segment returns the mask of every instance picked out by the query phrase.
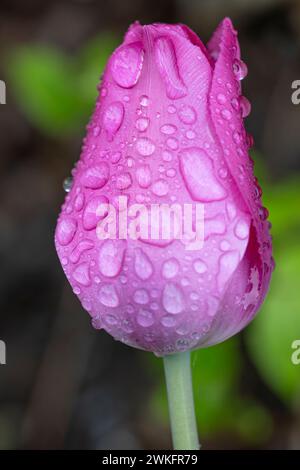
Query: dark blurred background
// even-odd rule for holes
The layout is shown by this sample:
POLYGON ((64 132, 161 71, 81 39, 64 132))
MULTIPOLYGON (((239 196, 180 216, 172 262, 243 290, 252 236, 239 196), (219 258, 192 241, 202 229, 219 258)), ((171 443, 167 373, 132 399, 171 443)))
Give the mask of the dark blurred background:
POLYGON ((239 32, 243 60, 248 64, 249 76, 243 83, 243 91, 252 103, 252 112, 245 125, 255 139, 254 158, 273 226, 274 254, 277 265, 269 295, 259 316, 243 333, 221 345, 193 353, 194 386, 200 435, 204 447, 215 449, 300 449, 300 367, 291 363, 292 342, 300 337, 300 307, 299 284, 300 250, 300 107, 291 103, 291 83, 300 78, 300 2, 279 0, 180 0, 140 1, 109 0, 38 1, 0 0, 0 78, 6 82, 8 103, 0 106, 0 339, 7 344, 7 365, 0 365, 0 449, 163 449, 171 446, 161 361, 144 352, 131 349, 114 341, 106 334, 92 329, 89 319, 65 279, 54 249, 53 236, 56 219, 64 197, 62 184, 78 158, 86 124, 96 97, 96 86, 108 56, 121 40, 129 24, 138 18, 142 23, 161 22, 184 22, 195 30, 205 43, 223 16, 230 16, 239 32))

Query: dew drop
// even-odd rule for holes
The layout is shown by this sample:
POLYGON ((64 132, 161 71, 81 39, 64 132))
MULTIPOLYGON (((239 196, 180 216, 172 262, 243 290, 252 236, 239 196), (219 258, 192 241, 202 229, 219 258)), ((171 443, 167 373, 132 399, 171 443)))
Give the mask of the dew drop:
POLYGON ((194 269, 198 274, 202 274, 206 272, 207 270, 207 266, 205 262, 199 259, 196 259, 193 264, 194 269))
POLYGON ((221 93, 220 92, 217 96, 217 100, 219 104, 225 104, 227 100, 225 95, 221 93))
POLYGON ((84 239, 79 242, 73 250, 70 255, 70 261, 73 263, 77 263, 79 260, 82 253, 93 248, 94 247, 94 243, 90 240, 88 239, 84 239))
POLYGON ((194 147, 186 149, 180 152, 180 170, 185 184, 193 199, 204 202, 208 202, 225 199, 227 193, 218 181, 214 175, 213 165, 211 160, 203 149, 194 147))
POLYGON ((232 106, 235 111, 239 111, 240 107, 239 101, 235 96, 233 99, 232 97, 231 104, 232 106))
POLYGON ((223 119, 227 120, 227 121, 231 119, 232 115, 231 111, 225 108, 226 109, 222 109, 221 114, 221 115, 223 118, 223 119))
POLYGON ((133 298, 134 300, 137 304, 141 304, 143 305, 148 303, 149 301, 149 297, 148 293, 146 289, 137 289, 134 294, 133 298))
POLYGON ((112 140, 114 136, 120 127, 123 121, 124 115, 124 107, 122 103, 117 101, 110 104, 105 110, 102 117, 102 121, 103 127, 106 131, 108 140, 112 140))
POLYGON ((86 230, 90 230, 94 229, 99 221, 105 217, 108 213, 108 206, 109 200, 104 196, 95 196, 87 202, 86 206, 83 213, 83 226, 86 230))
POLYGON ((173 105, 169 105, 167 109, 167 110, 169 114, 173 114, 176 113, 176 107, 173 105))
POLYGON ((105 240, 102 245, 99 252, 98 262, 98 266, 100 271, 104 276, 109 277, 113 277, 117 276, 120 272, 122 267, 125 249, 125 242, 121 240, 105 240))
POLYGON ((160 321, 163 326, 170 328, 175 326, 177 322, 175 317, 172 315, 166 315, 162 317, 160 321))
POLYGON ((250 114, 251 110, 251 104, 249 100, 244 96, 241 96, 240 99, 240 106, 242 114, 242 117, 245 118, 250 114))
POLYGON ((234 229, 234 232, 237 237, 242 240, 247 239, 249 235, 249 226, 246 220, 240 219, 237 223, 234 229))
POLYGON ((238 80, 241 80, 245 78, 248 72, 247 66, 246 65, 243 61, 236 59, 233 63, 233 71, 235 75, 238 80))
POLYGON ((135 251, 135 264, 134 262, 135 271, 138 277, 144 281, 150 278, 153 272, 153 267, 151 262, 148 257, 142 250, 137 248, 135 251))
POLYGON ((239 262, 239 253, 236 249, 232 251, 229 251, 220 256, 219 263, 219 270, 217 278, 217 282, 219 291, 221 292, 233 274, 237 267, 239 262))
POLYGON ((227 202, 226 205, 226 210, 228 218, 231 222, 236 216, 236 209, 235 205, 231 202, 227 202))
POLYGON ((84 206, 85 198, 83 193, 79 193, 76 197, 74 202, 74 206, 75 210, 79 212, 83 207, 84 206))
POLYGON ((91 282, 89 271, 89 267, 88 263, 82 263, 78 265, 73 272, 72 276, 78 283, 84 286, 88 286, 92 283, 91 282))
POLYGON ((146 95, 142 95, 140 98, 140 105, 144 107, 147 107, 149 104, 149 97, 146 95))
POLYGON ((171 135, 175 133, 177 129, 176 126, 170 124, 166 124, 162 126, 161 126, 160 130, 163 134, 167 135, 171 135))
POLYGON ((65 178, 63 182, 63 188, 66 193, 69 193, 72 188, 73 182, 73 177, 69 176, 70 177, 65 178))
POLYGON ((111 71, 113 78, 118 85, 124 88, 130 88, 134 86, 137 82, 140 76, 143 64, 144 53, 141 42, 137 42, 129 45, 122 46, 115 51, 112 57, 111 64, 111 71))
POLYGON ((167 96, 171 99, 177 99, 187 95, 187 91, 186 87, 181 78, 179 74, 176 55, 173 43, 168 37, 160 37, 155 40, 154 50, 155 58, 158 69, 162 79, 165 84, 166 88, 166 92, 167 96))
POLYGON ((118 306, 119 304, 119 298, 114 286, 112 284, 106 283, 107 284, 102 284, 99 290, 99 299, 102 304, 103 305, 107 307, 112 307, 113 308, 118 306))
POLYGON ((130 187, 132 183, 132 179, 130 173, 123 173, 119 175, 118 174, 116 181, 116 185, 117 189, 122 190, 126 189, 130 187))
POLYGON ((137 321, 140 326, 145 327, 149 327, 153 325, 154 321, 153 315, 152 312, 149 311, 144 309, 140 309, 137 315, 137 321))
POLYGON ((122 154, 120 151, 117 151, 112 154, 110 159, 111 163, 115 164, 119 162, 121 158, 122 154))
POLYGON ((171 137, 167 139, 166 143, 168 147, 172 150, 177 150, 178 148, 178 142, 176 138, 171 138, 171 137))
POLYGON ((162 157, 164 161, 169 162, 171 161, 173 157, 172 156, 171 152, 170 152, 166 150, 162 152, 162 157))
POLYGON ((81 182, 85 187, 93 189, 99 189, 103 187, 107 183, 109 176, 109 167, 107 163, 103 162, 98 164, 99 165, 92 166, 86 169, 83 173, 81 177, 81 182))
POLYGON ((197 116, 195 109, 193 107, 186 105, 182 105, 178 110, 178 116, 182 123, 183 122, 185 124, 192 124, 196 122, 197 116))
POLYGON ((168 279, 172 278, 176 276, 179 270, 179 265, 178 261, 174 258, 171 258, 163 263, 162 270, 162 274, 164 278, 168 279))
POLYGON ((156 195, 160 197, 162 197, 168 194, 169 190, 169 187, 167 182, 163 180, 157 180, 152 186, 152 192, 156 195))
POLYGON ((73 239, 75 235, 77 228, 77 222, 75 219, 68 217, 64 217, 59 220, 57 227, 56 232, 57 239, 60 244, 60 245, 65 246, 69 244, 73 239))
POLYGON ((118 323, 118 319, 115 315, 109 314, 108 314, 104 316, 104 319, 107 324, 112 326, 117 324, 118 323))
POLYGON ((151 184, 151 173, 150 166, 145 164, 146 165, 142 165, 136 169, 136 178, 138 183, 140 187, 144 188, 148 188, 151 184))
POLYGON ((153 142, 150 139, 146 138, 139 138, 136 143, 136 148, 139 154, 143 156, 149 156, 153 154, 155 150, 155 146, 153 142))
POLYGON ((175 284, 171 283, 167 283, 164 288, 162 298, 162 302, 165 309, 168 313, 174 314, 178 314, 182 311, 184 307, 183 300, 183 296, 181 290, 175 284))
POLYGON ((149 119, 144 117, 143 117, 136 119, 135 127, 141 132, 143 132, 148 128, 149 124, 149 119))
POLYGON ((230 244, 227 240, 222 240, 220 243, 220 247, 221 251, 226 251, 230 250, 231 245, 230 244))

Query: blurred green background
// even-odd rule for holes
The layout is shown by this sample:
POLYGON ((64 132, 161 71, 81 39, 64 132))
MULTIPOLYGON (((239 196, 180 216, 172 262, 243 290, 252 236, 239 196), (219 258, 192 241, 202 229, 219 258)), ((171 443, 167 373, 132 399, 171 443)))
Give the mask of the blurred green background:
POLYGON ((129 23, 137 19, 145 23, 156 21, 188 23, 205 41, 224 15, 231 16, 239 33, 243 57, 249 68, 248 79, 243 82, 244 93, 251 101, 253 110, 246 123, 256 142, 252 155, 256 163, 255 169, 263 190, 263 201, 270 211, 276 266, 269 294, 258 317, 245 331, 221 345, 195 352, 192 357, 195 395, 200 436, 204 448, 300 449, 300 366, 291 362, 293 340, 300 339, 300 107, 291 103, 291 82, 300 78, 300 3, 296 1, 191 1, 169 0, 156 2, 88 1, 40 2, 32 0, 23 5, 14 0, 0 2, 0 78, 6 81, 8 103, 0 108, 1 155, 0 170, 0 248, 1 270, 0 301, 0 338, 7 342, 9 364, 0 367, 0 448, 68 448, 128 449, 135 448, 170 448, 167 405, 161 361, 148 354, 130 349, 113 341, 108 335, 92 330, 89 321, 64 278, 54 251, 53 232, 60 205, 64 197, 62 183, 79 156, 82 138, 96 98, 96 87, 108 56, 119 43, 129 23))

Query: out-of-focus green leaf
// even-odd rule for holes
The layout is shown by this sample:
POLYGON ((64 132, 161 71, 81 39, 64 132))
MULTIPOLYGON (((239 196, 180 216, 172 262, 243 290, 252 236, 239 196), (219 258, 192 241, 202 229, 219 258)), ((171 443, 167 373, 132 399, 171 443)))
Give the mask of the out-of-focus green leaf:
POLYGON ((13 91, 20 105, 33 125, 48 135, 61 135, 75 130, 84 125, 92 111, 97 95, 97 84, 109 56, 117 44, 116 38, 106 33, 88 42, 74 59, 68 57, 54 48, 34 45, 29 45, 16 50, 10 55, 8 63, 8 71, 13 91))
POLYGON ((34 125, 49 134, 60 134, 67 131, 75 125, 79 123, 82 115, 82 101, 77 92, 75 74, 72 66, 63 55, 59 54, 56 50, 48 48, 31 46, 20 49, 12 56, 10 61, 9 72, 13 88, 19 103, 34 125))
POLYGON ((97 86, 100 77, 103 72, 109 56, 118 45, 118 41, 116 37, 107 33, 94 38, 85 45, 80 52, 77 62, 77 68, 79 92, 85 101, 90 112, 93 107, 94 106, 97 94, 97 86))
POLYGON ((272 389, 284 400, 292 405, 296 400, 300 401, 300 365, 294 365, 291 360, 293 351, 292 346, 293 341, 300 338, 300 306, 299 283, 300 245, 291 246, 287 243, 277 259, 277 266, 273 275, 270 291, 261 312, 247 331, 248 346, 251 356, 262 376, 272 389))
POLYGON ((275 244, 282 244, 286 245, 288 239, 289 243, 293 241, 299 243, 300 231, 300 213, 299 209, 300 205, 300 175, 293 178, 275 185, 264 193, 264 203, 270 212, 270 220, 273 226, 272 230, 275 244))

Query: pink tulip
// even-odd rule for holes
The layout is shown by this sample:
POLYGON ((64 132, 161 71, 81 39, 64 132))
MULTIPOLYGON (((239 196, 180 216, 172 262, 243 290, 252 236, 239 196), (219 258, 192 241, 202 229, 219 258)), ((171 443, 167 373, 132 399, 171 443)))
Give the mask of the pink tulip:
MULTIPOLYGON (((62 208, 55 234, 56 248, 65 273, 75 293, 91 316, 94 328, 104 329, 116 339, 135 347, 163 355, 216 344, 237 333, 253 319, 267 292, 273 267, 267 210, 261 206, 261 191, 253 175, 253 165, 248 153, 252 139, 245 132, 243 120, 250 112, 250 103, 241 94, 241 81, 247 73, 247 67, 241 60, 237 34, 227 17, 222 21, 206 47, 191 29, 183 25, 154 24, 145 26, 136 23, 130 27, 121 46, 110 57, 102 79, 95 110, 90 122, 80 158, 73 172, 73 184, 62 208), (172 235, 165 239, 144 236, 139 225, 136 236, 123 232, 124 213, 130 223, 129 207, 140 203, 147 211, 155 204, 190 205, 195 216, 196 205, 204 211, 202 238, 197 249, 190 232, 179 239, 172 235), (116 238, 102 239, 104 227, 112 227, 115 221, 116 238), (122 195, 123 207, 118 205, 122 195)), ((148 228, 154 227, 154 222, 149 221, 148 228)))

